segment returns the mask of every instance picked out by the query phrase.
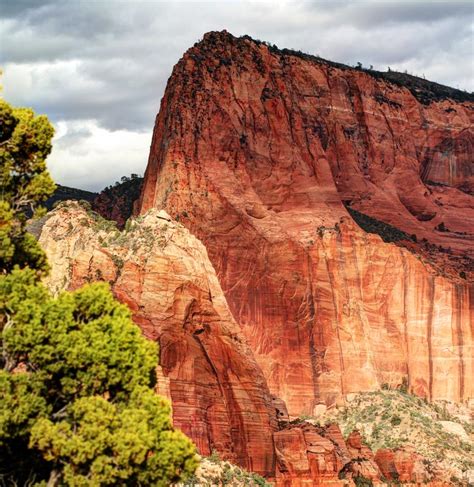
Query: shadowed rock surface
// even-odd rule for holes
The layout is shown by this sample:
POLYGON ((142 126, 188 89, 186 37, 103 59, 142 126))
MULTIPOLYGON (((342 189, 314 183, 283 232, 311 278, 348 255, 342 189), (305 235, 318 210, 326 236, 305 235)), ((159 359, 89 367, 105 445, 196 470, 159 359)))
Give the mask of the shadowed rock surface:
POLYGON ((133 173, 130 177, 122 177, 121 181, 104 189, 96 196, 92 202, 92 209, 108 220, 114 220, 117 224, 119 228, 123 229, 128 218, 132 215, 134 204, 139 198, 143 182, 143 178, 133 173))

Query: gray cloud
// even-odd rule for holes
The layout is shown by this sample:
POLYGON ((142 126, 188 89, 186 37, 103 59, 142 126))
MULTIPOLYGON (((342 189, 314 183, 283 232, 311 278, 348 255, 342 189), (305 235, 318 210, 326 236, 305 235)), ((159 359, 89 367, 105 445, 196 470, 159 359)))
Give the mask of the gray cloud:
POLYGON ((55 144, 62 149, 66 149, 71 146, 79 144, 92 135, 92 130, 85 126, 80 126, 78 127, 71 127, 65 134, 60 136, 56 138, 55 144))
POLYGON ((473 7, 471 2, 447 1, 417 1, 377 2, 373 1, 371 2, 354 2, 346 5, 346 13, 350 13, 351 17, 351 22, 355 25, 366 28, 390 24, 398 24, 431 23, 445 20, 451 18, 462 19, 473 15, 473 7))
MULTIPOLYGON (((78 125, 111 131, 124 130, 134 134, 148 134, 132 139, 144 144, 142 150, 136 142, 135 171, 141 158, 146 165, 149 138, 160 99, 173 66, 187 49, 207 31, 226 29, 236 35, 246 34, 285 47, 293 48, 349 64, 360 62, 384 70, 389 66, 425 76, 436 81, 472 91, 474 87, 473 58, 473 7, 470 2, 396 1, 283 1, 279 2, 223 1, 216 2, 188 1, 118 1, 52 0, 48 1, 0 0, 0 62, 4 70, 5 97, 14 104, 31 106, 39 112, 48 114, 54 123, 66 122, 73 134, 78 125)), ((68 157, 66 146, 70 143, 71 155, 79 142, 73 137, 61 141, 61 157, 68 157)), ((80 142, 81 150, 86 150, 88 141, 97 143, 98 137, 85 135, 80 142)), ((126 167, 125 161, 113 167, 126 167)))
POLYGON ((33 105, 59 119, 97 119, 101 125, 113 129, 149 130, 169 73, 183 52, 208 30, 227 29, 239 35, 246 33, 276 43, 282 47, 292 47, 339 61, 354 64, 358 61, 385 69, 389 65, 396 69, 398 64, 412 72, 422 66, 428 79, 432 71, 437 77, 436 81, 472 90, 472 53, 465 52, 472 48, 472 5, 467 2, 299 2, 295 3, 233 2, 125 2, 110 0, 106 2, 75 1, 19 2, 2 2, 6 8, 6 18, 0 23, 2 44, 0 60, 6 67, 6 90, 16 103, 27 103, 33 92, 33 105), (13 65, 34 65, 39 63, 49 63, 53 66, 32 79, 31 91, 24 93, 8 83, 8 68, 13 65), (77 74, 61 70, 61 62, 78 61, 77 74), (439 67, 440 58, 444 65, 439 67))

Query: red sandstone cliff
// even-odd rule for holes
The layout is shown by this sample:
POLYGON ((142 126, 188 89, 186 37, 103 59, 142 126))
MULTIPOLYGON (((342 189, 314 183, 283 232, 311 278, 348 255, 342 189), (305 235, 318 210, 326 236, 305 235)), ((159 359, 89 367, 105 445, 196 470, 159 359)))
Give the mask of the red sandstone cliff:
POLYGON ((146 336, 161 343, 158 391, 172 399, 175 424, 190 436, 204 456, 216 448, 224 457, 275 480, 276 486, 351 485, 358 476, 379 486, 383 477, 417 483, 433 480, 418 454, 406 449, 370 451, 355 432, 345 441, 336 425, 323 428, 304 422, 288 422, 288 415, 311 414, 319 403, 335 404, 347 394, 406 382, 413 391, 426 397, 466 401, 473 396, 472 312, 473 292, 469 284, 470 260, 472 253, 472 103, 413 92, 367 73, 279 52, 249 40, 213 33, 187 52, 173 71, 157 120, 141 203, 141 217, 120 233, 76 204, 55 209, 39 233, 53 268, 49 283, 52 289, 73 288, 92 280, 109 280, 116 296, 131 307, 134 319, 146 336), (379 236, 365 233, 352 219, 342 202, 417 237, 418 242, 384 243, 379 236), (156 209, 163 208, 183 225, 170 220, 156 209), (204 246, 186 228, 203 240, 204 246))
POLYGON ((165 212, 152 210, 142 217, 131 221, 124 232, 118 232, 113 225, 87 210, 81 204, 69 202, 61 205, 34 227, 53 267, 46 283, 54 293, 66 288, 73 289, 91 281, 104 280, 109 282, 116 297, 130 306, 134 320, 148 338, 160 342, 160 353, 157 392, 167 396, 172 400, 174 423, 193 439, 202 455, 209 455, 214 448, 225 458, 269 477, 277 487, 297 487, 329 483, 335 486, 352 486, 357 478, 370 479, 377 485, 382 485, 382 469, 386 476, 402 471, 408 481, 430 481, 433 476, 420 470, 418 457, 399 451, 386 450, 380 453, 380 468, 376 456, 363 444, 359 433, 354 433, 345 441, 337 424, 321 427, 302 421, 290 423, 283 403, 270 394, 262 373, 240 329, 230 313, 215 273, 208 259, 204 246, 181 225, 170 220, 165 212))
POLYGON ((186 53, 172 72, 156 123, 141 201, 141 214, 153 207, 164 208, 204 242, 232 313, 246 337, 272 393, 285 401, 291 416, 312 412, 317 403, 333 403, 349 392, 377 389, 384 383, 394 385, 406 380, 411 390, 425 397, 464 401, 473 396, 472 310, 474 293, 467 279, 473 250, 472 145, 473 103, 419 93, 365 72, 292 55, 243 38, 237 39, 226 33, 209 33, 186 53), (413 235, 427 247, 424 257, 361 230, 352 220, 342 202, 413 235), (446 252, 433 254, 434 245, 443 247, 446 252), (426 258, 433 258, 435 266, 428 265, 426 258))

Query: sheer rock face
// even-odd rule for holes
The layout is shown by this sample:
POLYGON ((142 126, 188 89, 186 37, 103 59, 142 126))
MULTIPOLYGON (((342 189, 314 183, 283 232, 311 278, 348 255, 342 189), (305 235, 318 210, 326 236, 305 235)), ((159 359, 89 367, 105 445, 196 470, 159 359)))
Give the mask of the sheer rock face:
POLYGON ((473 396, 472 316, 473 290, 465 279, 444 277, 416 254, 362 231, 352 220, 341 202, 350 200, 353 207, 438 245, 451 248, 453 253, 471 254, 474 212, 473 198, 466 193, 472 182, 472 103, 439 100, 423 106, 408 90, 354 69, 345 69, 272 51, 248 39, 237 39, 224 32, 207 34, 202 42, 190 49, 173 69, 157 119, 140 204, 142 214, 152 207, 164 208, 204 242, 232 313, 247 338, 273 395, 286 401, 290 417, 310 413, 321 403, 332 404, 350 392, 373 390, 385 383, 396 386, 406 379, 411 390, 425 397, 464 401, 473 396), (443 221, 449 232, 434 229, 443 221))
MULTIPOLYGON (((124 232, 115 231, 112 224, 85 210, 80 204, 71 202, 61 205, 42 220, 36 231, 52 265, 51 273, 46 283, 53 292, 76 288, 91 281, 104 280, 109 282, 116 297, 130 307, 134 320, 148 338, 160 343, 160 365, 157 372, 157 392, 170 398, 173 406, 174 423, 192 438, 201 454, 208 455, 215 449, 225 458, 270 478, 277 487, 298 487, 328 483, 335 485, 353 485, 356 478, 371 479, 375 485, 381 485, 382 472, 369 448, 364 445, 359 434, 354 432, 345 441, 337 424, 321 427, 303 421, 296 424, 290 423, 284 400, 270 394, 264 377, 240 329, 230 313, 215 273, 203 245, 180 224, 172 221, 164 211, 152 210, 142 217, 131 221, 124 232)), ((380 456, 383 469, 395 476, 400 470, 408 480, 413 469, 409 457, 387 450, 380 456)), ((432 481, 427 475, 422 481, 432 481)))
POLYGON ((171 221, 165 212, 151 211, 139 222, 134 222, 127 234, 103 230, 104 222, 93 218, 78 204, 69 203, 53 211, 41 230, 40 241, 53 265, 48 284, 53 291, 76 288, 87 282, 98 280, 109 281, 117 298, 128 304, 132 311, 134 320, 143 330, 144 335, 160 343, 160 366, 157 391, 172 399, 174 423, 194 440, 201 454, 209 455, 214 448, 225 457, 250 469, 268 475, 274 472, 274 456, 272 434, 276 427, 276 415, 264 378, 238 326, 230 313, 213 268, 209 261, 204 246, 181 225, 171 221))

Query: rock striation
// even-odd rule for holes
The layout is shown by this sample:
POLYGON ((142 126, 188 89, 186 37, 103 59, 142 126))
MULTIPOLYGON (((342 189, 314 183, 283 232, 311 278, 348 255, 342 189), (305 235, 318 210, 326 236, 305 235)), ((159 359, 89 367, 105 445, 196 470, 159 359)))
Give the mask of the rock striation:
MULTIPOLYGON (((370 451, 357 431, 344 439, 337 425, 322 427, 295 418, 345 402, 353 393, 401 386, 425 398, 467 402, 474 397, 472 246, 474 231, 472 140, 473 103, 471 95, 403 75, 354 69, 223 32, 209 34, 186 53, 173 70, 156 122, 149 161, 135 219, 124 224, 132 202, 122 199, 127 210, 111 213, 125 229, 120 231, 78 203, 61 204, 35 228, 53 266, 48 285, 56 292, 95 280, 108 280, 117 298, 128 304, 144 335, 160 344, 157 391, 172 399, 174 424, 190 436, 204 456, 216 450, 226 459, 272 479, 277 486, 382 484, 382 478, 436 484, 419 454, 404 448, 370 451)), ((101 204, 106 213, 113 195, 101 204)))
MULTIPOLYGON (((224 459, 266 476, 278 487, 296 487, 329 483, 336 486, 353 485, 364 480, 380 486, 384 476, 395 479, 399 473, 408 481, 429 483, 433 476, 420 471, 422 457, 417 454, 415 468, 410 461, 410 454, 386 449, 375 454, 363 443, 360 433, 354 432, 345 440, 338 426, 334 424, 322 427, 302 420, 290 421, 284 401, 270 393, 263 374, 245 337, 231 314, 204 246, 182 225, 172 220, 165 211, 153 209, 142 216, 129 221, 122 232, 79 202, 70 202, 61 204, 39 222, 34 229, 52 264, 51 273, 47 280, 48 287, 56 293, 64 289, 74 289, 88 282, 102 280, 109 282, 116 297, 130 307, 134 320, 148 338, 160 343, 160 365, 157 371, 157 392, 170 398, 172 402, 174 423, 193 439, 202 455, 209 455, 217 450, 224 459)), ((231 471, 238 476, 238 469, 231 471)))
POLYGON ((430 83, 406 87, 377 73, 354 69, 223 33, 207 33, 202 41, 186 52, 173 71, 158 113, 139 209, 141 215, 151 208, 164 209, 204 242, 231 311, 246 338, 272 394, 286 403, 290 417, 312 413, 319 405, 339 403, 347 394, 406 383, 411 391, 426 398, 466 401, 473 396, 472 312, 474 299, 469 267, 473 251, 472 143, 473 101, 469 94, 456 101, 430 83), (345 205, 378 221, 386 222, 412 238, 402 243, 387 243, 378 235, 366 233, 354 222, 345 205))
POLYGON ((109 281, 115 296, 130 307, 134 320, 141 328, 146 338, 160 342, 160 351, 157 392, 171 398, 175 425, 192 438, 202 455, 210 455, 214 448, 231 461, 266 475, 274 472, 274 459, 272 434, 276 429, 276 414, 263 376, 238 326, 230 313, 216 276, 203 245, 180 224, 172 221, 165 212, 153 210, 132 223, 123 233, 116 230, 113 224, 88 211, 78 203, 60 204, 42 225, 39 240, 53 265, 47 284, 55 293, 65 288, 74 289, 88 282, 102 280, 109 281))

